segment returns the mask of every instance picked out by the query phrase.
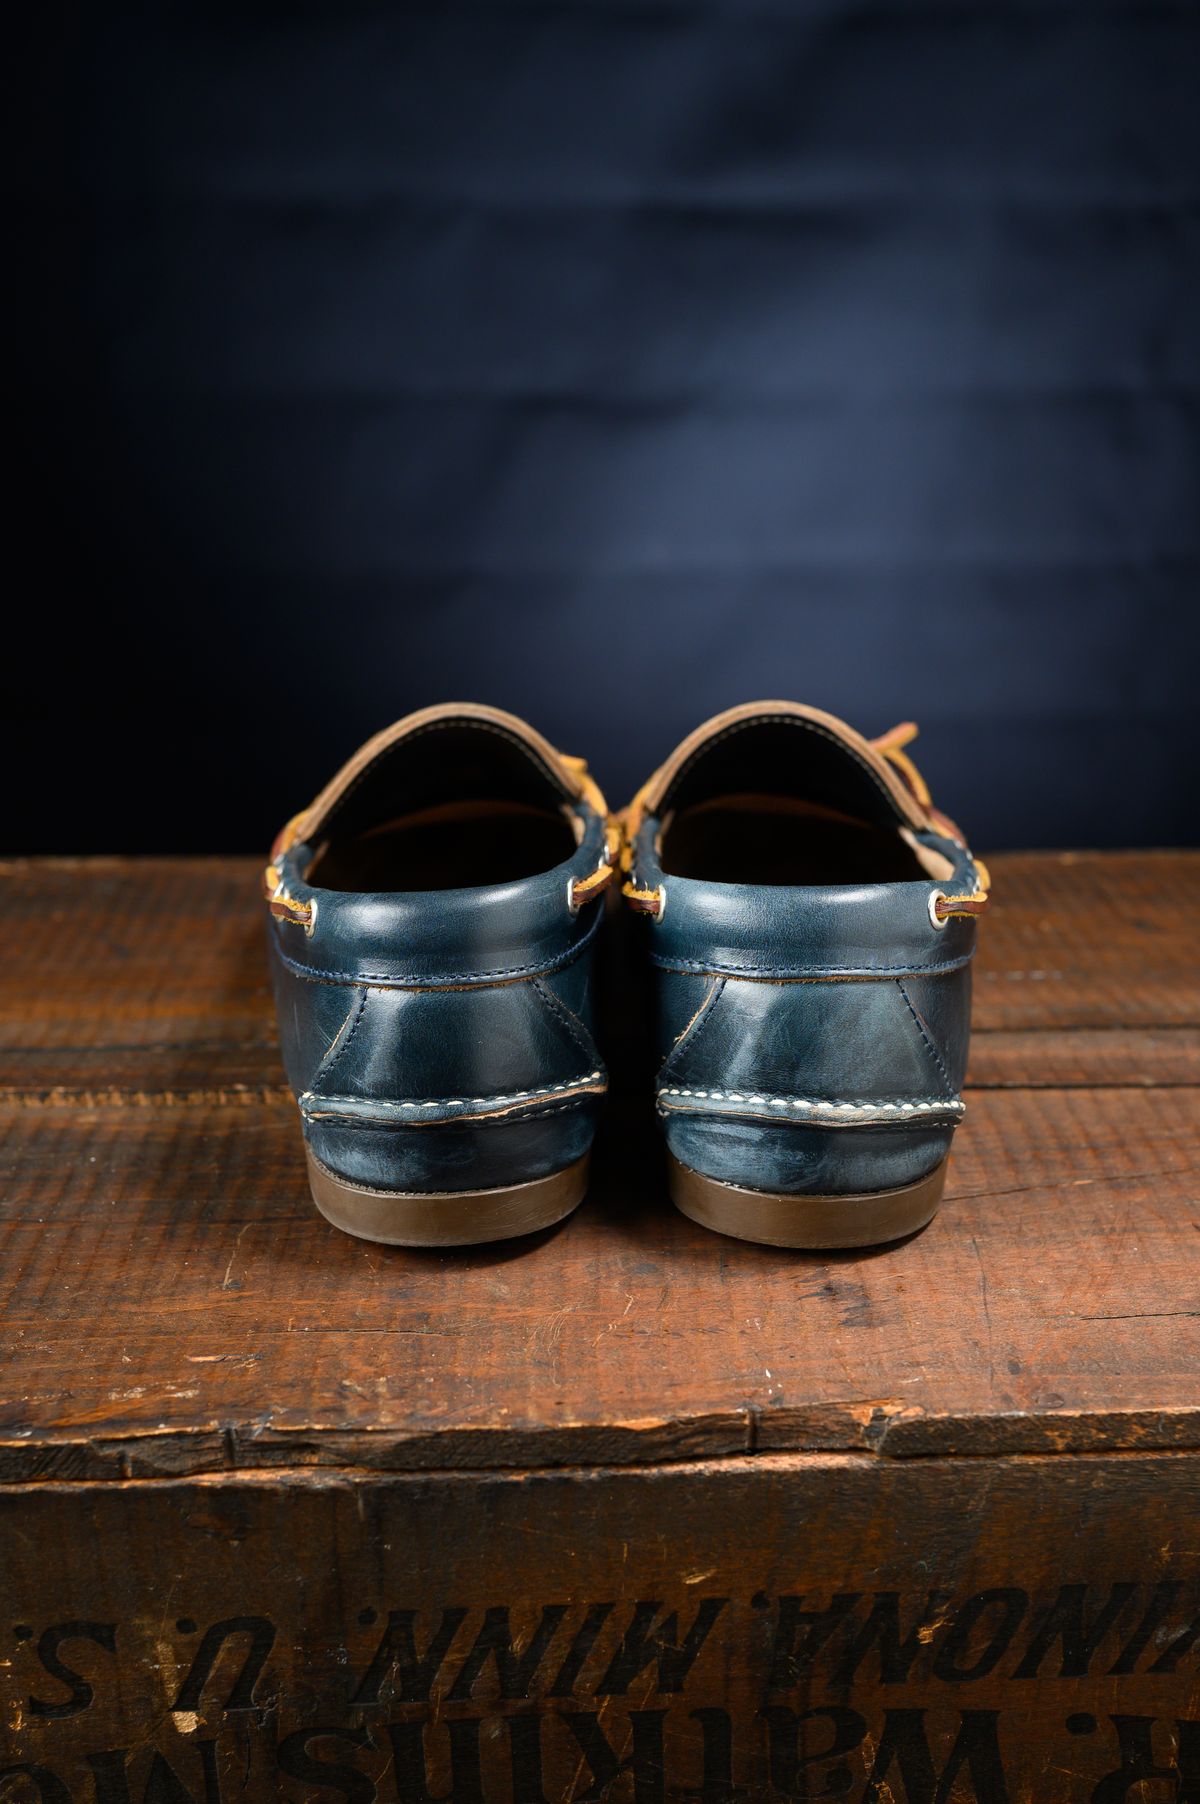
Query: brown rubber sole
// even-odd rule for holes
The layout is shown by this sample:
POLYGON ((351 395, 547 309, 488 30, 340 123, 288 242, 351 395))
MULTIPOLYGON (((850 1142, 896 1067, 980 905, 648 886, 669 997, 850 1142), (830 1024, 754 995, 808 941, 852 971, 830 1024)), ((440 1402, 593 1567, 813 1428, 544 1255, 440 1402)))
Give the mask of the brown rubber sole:
POLYGON ((352 1235, 380 1243, 414 1247, 446 1247, 478 1244, 518 1237, 551 1226, 570 1214, 582 1202, 587 1186, 588 1154, 558 1173, 515 1186, 471 1191, 428 1193, 407 1193, 357 1185, 334 1174, 306 1148, 311 1193, 319 1211, 335 1226, 352 1235))
POLYGON ((888 1190, 836 1196, 792 1195, 745 1188, 704 1176, 669 1156, 669 1192, 678 1210, 700 1225, 728 1236, 773 1246, 817 1250, 873 1246, 901 1238, 925 1226, 937 1211, 945 1183, 947 1160, 917 1183, 888 1190))

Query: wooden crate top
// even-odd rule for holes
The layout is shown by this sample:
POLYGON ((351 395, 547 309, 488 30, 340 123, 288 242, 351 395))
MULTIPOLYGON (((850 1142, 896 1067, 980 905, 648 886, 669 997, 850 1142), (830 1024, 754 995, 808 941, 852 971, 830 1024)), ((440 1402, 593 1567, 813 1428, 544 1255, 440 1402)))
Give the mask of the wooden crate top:
POLYGON ((765 1250, 706 1234, 669 1207, 634 1027, 618 1025, 612 1047, 617 1078, 588 1203, 558 1232, 497 1248, 425 1255, 356 1242, 325 1224, 308 1200, 297 1117, 277 1059, 254 860, 20 861, 0 865, 5 961, 0 997, 0 1480, 93 1479, 310 1465, 377 1470, 639 1464, 781 1451, 848 1451, 871 1457, 1200 1447, 1200 909, 1200 854, 1076 854, 997 857, 994 911, 982 929, 968 1108, 941 1213, 925 1233, 890 1251, 826 1256, 765 1250))

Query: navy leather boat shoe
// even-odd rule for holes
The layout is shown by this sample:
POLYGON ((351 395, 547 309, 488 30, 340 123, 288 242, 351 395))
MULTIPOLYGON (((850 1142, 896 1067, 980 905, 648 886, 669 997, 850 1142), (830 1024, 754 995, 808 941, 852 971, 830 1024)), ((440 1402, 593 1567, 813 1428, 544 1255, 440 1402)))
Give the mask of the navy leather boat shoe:
POLYGON ((625 812, 625 896, 647 919, 661 1037, 656 1100, 666 1136, 672 1197, 684 1214, 722 1233, 775 1245, 815 1248, 867 1246, 907 1235, 930 1220, 941 1198, 951 1138, 960 1119, 969 1034, 970 966, 989 879, 956 826, 937 811, 905 748, 917 731, 908 724, 870 742, 833 716, 789 702, 763 702, 735 708, 698 727, 651 778, 625 812))
POLYGON ((484 706, 454 703, 413 714, 370 740, 277 838, 264 879, 283 1059, 302 1117, 311 1190, 319 1209, 340 1228, 368 1239, 415 1246, 445 1246, 502 1239, 546 1227, 572 1211, 585 1195, 589 1150, 607 1077, 593 1037, 590 990, 592 953, 619 837, 583 761, 562 755, 520 719, 484 706))

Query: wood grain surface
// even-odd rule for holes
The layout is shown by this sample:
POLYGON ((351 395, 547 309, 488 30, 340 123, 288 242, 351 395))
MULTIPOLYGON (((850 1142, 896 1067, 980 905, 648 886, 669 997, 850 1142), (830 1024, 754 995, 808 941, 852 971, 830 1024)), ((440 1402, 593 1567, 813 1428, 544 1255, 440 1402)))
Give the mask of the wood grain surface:
POLYGON ((615 1083, 588 1204, 560 1230, 526 1243, 433 1256, 359 1243, 329 1227, 308 1202, 297 1117, 277 1061, 253 861, 39 861, 0 868, 0 911, 8 954, 0 1000, 0 1470, 3 1480, 130 1477, 304 1465, 396 1469, 646 1462, 789 1450, 859 1449, 876 1456, 1200 1446, 1200 1139, 1198 855, 1012 856, 995 860, 996 906, 981 935, 970 1093, 943 1209, 927 1232, 890 1251, 826 1256, 780 1253, 710 1236, 667 1205, 637 1022, 637 967, 613 921, 605 988, 617 998, 607 1036, 615 1083))
POLYGON ((513 1474, 236 1474, 185 1481, 20 1485, 0 1490, 0 1548, 12 1552, 4 1597, 14 1631, 0 1634, 0 1746, 41 1771, 15 1797, 106 1804, 232 1804, 232 1800, 392 1799, 398 1804, 595 1804, 774 1804, 841 1797, 867 1804, 1191 1804, 1200 1784, 1200 1590, 1179 1530, 1200 1513, 1200 1460, 1161 1453, 1096 1457, 882 1460, 864 1454, 768 1455, 670 1465, 513 1474))
POLYGON ((0 1370, 0 1795, 10 1804, 314 1804, 325 1798, 435 1804, 1165 1804, 1200 1802, 1200 1227, 1196 856, 1001 858, 979 966, 971 1083, 944 1207, 928 1231, 884 1253, 784 1254, 706 1235, 667 1205, 653 1117, 642 979, 625 920, 609 920, 601 983, 613 1090, 588 1203, 563 1228, 519 1245, 422 1255, 353 1241, 325 1224, 308 1199, 296 1112, 278 1067, 252 861, 44 862, 0 869, 0 1370))

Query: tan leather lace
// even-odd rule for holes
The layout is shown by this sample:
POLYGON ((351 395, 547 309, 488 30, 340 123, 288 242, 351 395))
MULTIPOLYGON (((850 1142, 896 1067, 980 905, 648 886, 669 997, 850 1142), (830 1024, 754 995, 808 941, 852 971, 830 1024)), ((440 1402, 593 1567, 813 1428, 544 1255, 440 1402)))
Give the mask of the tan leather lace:
MULTIPOLYGON (((619 821, 614 817, 608 817, 605 822, 605 858, 592 873, 583 879, 570 878, 567 885, 569 909, 573 914, 605 892, 617 874, 622 837, 619 821)), ((602 794, 583 768, 582 775, 603 804, 602 794)), ((582 766, 582 760, 566 760, 574 766, 582 766)))
MULTIPOLYGON (((916 722, 900 722, 887 732, 870 741, 872 747, 894 767, 937 829, 965 848, 965 836, 955 822, 933 806, 929 788, 914 762, 903 750, 920 734, 916 722)), ((954 917, 978 917, 986 911, 989 902, 990 874, 982 861, 976 858, 973 862, 978 880, 976 889, 968 894, 949 896, 935 893, 930 913, 939 923, 954 917)))
POLYGON ((314 902, 303 903, 294 898, 288 891, 278 868, 274 865, 268 865, 263 874, 263 891, 269 911, 274 918, 303 927, 306 933, 311 933, 315 920, 316 907, 314 902))
POLYGON ((651 889, 637 885, 633 879, 634 842, 646 809, 646 800, 653 777, 637 793, 633 799, 615 819, 620 836, 618 852, 620 870, 622 877, 621 894, 632 910, 648 914, 660 921, 665 903, 665 889, 661 886, 651 889))
POLYGON ((665 886, 660 885, 652 889, 637 886, 629 879, 622 884, 621 894, 633 910, 651 915, 655 920, 661 920, 665 907, 665 886))
POLYGON ((902 750, 920 734, 916 722, 900 722, 887 732, 869 742, 899 773, 915 797, 927 811, 932 808, 932 800, 930 791, 915 764, 902 750))

